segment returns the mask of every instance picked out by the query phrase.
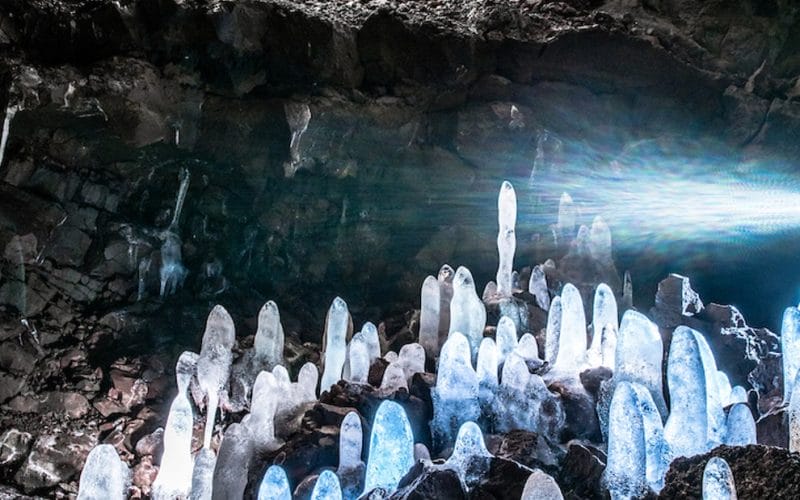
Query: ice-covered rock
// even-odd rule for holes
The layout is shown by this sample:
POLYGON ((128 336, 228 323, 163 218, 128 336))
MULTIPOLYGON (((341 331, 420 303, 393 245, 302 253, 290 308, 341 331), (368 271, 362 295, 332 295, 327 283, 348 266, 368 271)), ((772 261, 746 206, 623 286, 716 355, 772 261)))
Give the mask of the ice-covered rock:
POLYGON ((364 493, 369 492, 376 488, 383 488, 389 491, 394 491, 401 478, 407 473, 414 463, 414 439, 409 421, 403 408, 398 404, 392 401, 383 401, 378 408, 374 419, 370 438, 369 453, 366 472, 364 493))
POLYGON ((433 359, 437 358, 439 351, 440 293, 440 284, 436 277, 432 276, 428 276, 424 281, 421 290, 421 302, 419 332, 419 343, 425 348, 425 352, 433 359))
POLYGON ((347 333, 349 321, 349 313, 347 305, 343 299, 336 297, 333 301, 329 309, 326 320, 324 343, 324 368, 320 388, 320 392, 326 391, 341 379, 346 355, 347 333))
POLYGON ((737 496, 735 484, 732 472, 727 462, 723 459, 719 457, 712 457, 707 463, 704 469, 702 483, 702 488, 703 500, 737 500, 737 496))
POLYGON ((787 307, 784 312, 782 321, 781 338, 782 363, 784 387, 784 403, 788 403, 793 391, 794 385, 800 365, 800 308, 796 307, 787 307))
POLYGON ((207 413, 204 437, 204 447, 210 447, 216 414, 221 394, 225 391, 230 373, 232 358, 232 348, 235 341, 235 331, 232 318, 222 306, 218 305, 213 308, 208 317, 196 368, 198 384, 207 400, 207 413))
POLYGON ((272 465, 266 471, 259 485, 257 500, 291 500, 292 496, 290 487, 286 473, 283 468, 277 465, 272 465))
POLYGON ((310 500, 342 500, 342 490, 338 478, 335 473, 330 470, 324 470, 318 477, 310 497, 310 500))
POLYGON ((279 310, 275 302, 269 301, 264 304, 259 313, 257 331, 254 340, 254 349, 255 357, 259 370, 270 370, 276 366, 284 363, 283 351, 284 349, 284 331, 281 323, 279 310))
POLYGON ((558 349, 560 338, 561 326, 562 308, 561 297, 557 296, 553 300, 549 309, 546 327, 545 346, 545 361, 552 365, 555 361, 558 353, 558 349))
POLYGON ((496 344, 498 361, 498 365, 502 365, 509 354, 514 351, 518 343, 516 327, 513 321, 506 316, 502 316, 498 322, 496 330, 496 344))
POLYGON ((529 293, 535 297, 538 306, 545 311, 549 310, 551 301, 549 295, 549 291, 544 271, 542 265, 535 265, 531 271, 528 288, 529 293))
POLYGON ((478 385, 478 376, 472 365, 469 343, 465 336, 458 332, 453 332, 442 348, 438 364, 436 385, 431 392, 433 403, 434 415, 431 427, 435 445, 441 448, 452 443, 459 428, 463 422, 471 420, 476 421, 479 416, 478 385))
POLYGON ((203 447, 197 454, 194 460, 192 479, 191 493, 190 500, 212 500, 213 478, 214 470, 216 466, 217 457, 215 453, 212 449, 203 447))
POLYGON ((496 275, 497 293, 500 297, 510 297, 513 291, 512 278, 514 253, 516 248, 515 228, 517 213, 517 203, 515 191, 510 182, 504 181, 501 186, 498 198, 498 230, 497 243, 499 259, 498 271, 496 275))
POLYGON ((587 343, 586 339, 587 335, 584 308, 580 293, 576 287, 568 283, 563 287, 561 295, 561 316, 558 352, 555 359, 554 370, 564 373, 576 373, 585 366, 586 360, 587 343))
POLYGON ((163 450, 158 474, 153 484, 152 495, 153 500, 169 500, 188 497, 192 484, 193 463, 192 456, 192 435, 194 419, 192 407, 185 390, 178 392, 171 405, 163 435, 163 450))
POLYGON ((526 481, 521 498, 521 500, 563 500, 563 496, 560 488, 554 478, 539 469, 534 469, 526 481))
POLYGON ((453 295, 450 308, 450 322, 449 333, 460 332, 467 338, 470 346, 472 359, 476 359, 486 322, 486 310, 484 304, 477 295, 472 275, 466 267, 460 266, 456 272, 453 281, 453 295))
POLYGON ((731 446, 744 446, 757 443, 756 425, 751 411, 747 404, 741 403, 736 403, 729 410, 726 421, 726 430, 724 444, 731 446))
POLYGON ((77 500, 124 500, 128 495, 128 488, 131 478, 130 470, 122 461, 113 446, 109 444, 99 444, 89 452, 80 476, 77 500))

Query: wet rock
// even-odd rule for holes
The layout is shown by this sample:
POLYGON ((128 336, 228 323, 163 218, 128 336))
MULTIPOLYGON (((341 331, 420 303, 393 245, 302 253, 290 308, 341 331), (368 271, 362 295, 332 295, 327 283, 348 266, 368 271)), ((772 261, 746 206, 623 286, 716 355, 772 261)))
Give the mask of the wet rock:
POLYGON ((681 324, 684 316, 692 316, 702 311, 704 307, 699 295, 691 288, 689 278, 675 274, 671 274, 659 283, 655 301, 655 305, 651 312, 655 322, 662 328, 673 328, 681 324))
POLYGON ((667 473, 664 488, 658 497, 665 499, 702 499, 701 493, 703 470, 710 457, 722 457, 729 465, 734 476, 738 498, 793 498, 796 494, 796 485, 800 479, 800 456, 785 449, 758 445, 751 445, 744 447, 736 447, 720 446, 709 453, 689 458, 682 457, 673 461, 667 473))
POLYGON ((481 477, 478 483, 470 492, 469 498, 477 499, 518 500, 521 496, 525 482, 530 474, 532 473, 532 469, 508 460, 497 458, 492 458, 489 462, 489 467, 485 475, 481 477))
POLYGON ((788 448, 789 442, 789 435, 788 414, 784 408, 776 408, 759 418, 756 423, 757 440, 758 444, 777 447, 788 448))
POLYGON ((605 468, 605 454, 593 446, 582 444, 578 442, 570 442, 567 447, 567 452, 562 462, 558 480, 565 498, 573 497, 599 500, 603 498, 601 483, 602 474, 605 468))
POLYGON ((519 430, 513 430, 503 435, 497 450, 489 449, 493 454, 499 458, 510 460, 531 468, 539 468, 551 474, 555 471, 565 452, 559 447, 551 443, 545 438, 534 432, 519 430))
POLYGON ((43 434, 36 439, 31 452, 19 470, 14 477, 16 482, 21 485, 26 492, 54 486, 59 483, 67 481, 75 476, 81 469, 88 453, 97 443, 97 438, 89 432, 68 432, 53 434, 43 434))
POLYGON ((30 433, 17 430, 12 428, 5 431, 0 437, 0 463, 3 467, 8 468, 20 462, 27 456, 33 437, 30 433))
POLYGON ((420 500, 433 498, 466 499, 467 497, 458 474, 454 471, 433 466, 427 466, 422 463, 418 462, 400 482, 397 490, 389 498, 397 500, 420 500))

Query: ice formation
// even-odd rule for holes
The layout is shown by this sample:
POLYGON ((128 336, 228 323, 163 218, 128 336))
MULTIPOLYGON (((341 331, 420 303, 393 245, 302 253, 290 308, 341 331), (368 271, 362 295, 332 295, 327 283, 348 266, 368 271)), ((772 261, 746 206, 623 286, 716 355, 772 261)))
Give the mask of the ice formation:
POLYGON ((551 431, 559 427, 564 419, 559 406, 553 404, 549 412, 541 412, 542 405, 549 400, 553 401, 554 397, 547 389, 545 383, 539 375, 530 373, 526 361, 516 350, 506 358, 502 371, 499 388, 495 396, 496 430, 500 432, 506 432, 517 429, 539 432, 544 435, 551 437, 551 431))
POLYGON ((535 361, 539 359, 538 354, 538 346, 535 338, 531 333, 526 333, 519 339, 518 344, 514 351, 527 362, 535 361))
POLYGON ((545 473, 539 469, 534 469, 526 481, 520 500, 563 500, 563 496, 560 488, 552 476, 545 473))
POLYGON ((284 363, 283 353, 284 347, 284 331, 281 323, 279 309, 274 301, 269 301, 264 304, 259 313, 257 330, 254 341, 255 358, 260 369, 270 370, 274 367, 284 363))
POLYGON ((469 421, 462 424, 458 432, 451 456, 446 460, 444 466, 458 472, 460 478, 468 488, 480 478, 488 466, 488 459, 492 457, 485 445, 480 427, 475 422, 469 421))
POLYGON ((233 423, 226 429, 221 443, 213 476, 213 487, 212 500, 238 499, 243 497, 248 479, 248 474, 252 458, 254 456, 253 439, 248 425, 233 423))
POLYGON ((453 282, 453 295, 451 300, 449 333, 459 332, 468 339, 472 358, 476 357, 486 323, 486 310, 484 304, 477 295, 472 275, 468 269, 462 266, 457 269, 453 282))
POLYGON ((342 492, 338 478, 335 473, 329 470, 325 470, 318 477, 310 497, 310 500, 342 500, 342 492))
POLYGON ((287 476, 283 468, 277 465, 272 465, 266 471, 260 483, 257 500, 291 500, 292 496, 287 476))
POLYGON ((793 389, 789 399, 788 412, 789 434, 789 450, 793 452, 800 452, 800 385, 796 379, 792 385, 793 389))
POLYGON ((339 442, 339 463, 336 473, 339 478, 343 496, 345 500, 354 499, 361 493, 363 476, 365 469, 365 465, 361 458, 363 442, 363 435, 361 421, 358 413, 351 411, 343 419, 340 427, 339 442))
POLYGON ((789 400, 792 395, 794 385, 800 365, 800 308, 796 307, 789 307, 784 312, 782 321, 781 336, 782 367, 783 371, 784 391, 784 403, 789 403, 789 400))
POLYGON ((490 338, 484 338, 480 346, 477 363, 477 372, 479 392, 479 403, 484 415, 488 413, 492 407, 493 399, 498 387, 498 353, 495 341, 490 338))
POLYGON ((440 285, 438 279, 432 276, 428 276, 423 283, 421 291, 421 304, 419 330, 419 343, 424 347, 427 354, 434 360, 438 355, 439 349, 440 295, 440 285))
POLYGON ((179 391, 171 405, 164 431, 163 440, 163 452, 158 473, 153 485, 152 496, 153 500, 171 500, 177 497, 182 498, 188 497, 191 489, 193 468, 192 451, 193 411, 185 390, 179 391))
POLYGON ((609 416, 607 465, 603 475, 603 483, 608 490, 612 500, 642 497, 650 488, 657 492, 663 484, 663 476, 668 465, 669 452, 664 440, 660 417, 647 388, 636 383, 622 382, 616 386, 611 402, 609 416))
POLYGON ((617 330, 613 325, 607 324, 603 329, 601 333, 601 366, 603 366, 614 370, 616 365, 617 330))
POLYGON ((496 344, 498 361, 498 365, 502 365, 506 358, 516 347, 518 343, 516 327, 513 321, 506 316, 502 316, 498 322, 496 333, 496 344))
POLYGON ((385 394, 391 394, 402 388, 403 389, 408 390, 408 385, 402 364, 399 359, 390 363, 386 368, 383 375, 380 387, 381 391, 385 394))
POLYGON ((622 309, 625 311, 632 308, 632 304, 633 288, 631 276, 629 271, 625 271, 623 281, 622 309))
POLYGON ((589 351, 587 355, 590 366, 598 366, 602 365, 613 369, 613 365, 609 366, 603 363, 603 348, 602 344, 604 331, 607 329, 607 342, 613 341, 609 336, 618 329, 618 312, 616 300, 613 292, 609 286, 604 283, 600 283, 595 292, 593 304, 592 329, 592 339, 589 351))
POLYGON ((232 359, 232 348, 235 341, 235 332, 232 318, 222 306, 218 305, 213 308, 208 317, 202 341, 201 350, 197 362, 196 372, 198 383, 207 401, 207 415, 204 436, 204 447, 208 448, 211 443, 215 419, 220 397, 227 385, 232 359))
POLYGON ((584 308, 580 293, 576 287, 568 283, 563 288, 561 295, 561 316, 558 352, 555 359, 554 370, 561 372, 576 372, 585 365, 587 346, 586 339, 587 335, 584 308))
POLYGON ((440 287, 439 332, 439 349, 446 339, 450 331, 450 308, 453 295, 453 279, 456 272, 447 264, 443 264, 439 271, 437 277, 440 287))
POLYGON ((425 364, 426 352, 422 345, 415 343, 402 345, 398 356, 398 360, 404 372, 406 380, 410 383, 412 376, 416 373, 423 373, 425 370, 425 364))
POLYGON ((100 444, 93 448, 88 455, 80 476, 77 500, 124 500, 127 496, 127 492, 131 477, 130 471, 120 458, 113 445, 108 444, 100 444))
POLYGON ((169 295, 173 295, 182 286, 187 274, 187 270, 182 263, 181 239, 175 232, 167 231, 164 235, 164 241, 160 249, 161 261, 161 265, 159 270, 160 278, 160 295, 162 298, 169 295))
POLYGON ((278 410, 279 400, 289 396, 279 389, 279 383, 274 374, 267 371, 261 371, 257 377, 253 386, 250 412, 242 421, 242 425, 249 428, 254 445, 260 449, 268 447, 275 439, 274 419, 278 410))
POLYGON ((722 442, 724 433, 724 414, 719 397, 716 367, 708 345, 700 333, 685 326, 679 326, 673 333, 667 365, 667 379, 671 404, 671 410, 665 426, 665 435, 675 456, 690 456, 702 453, 722 442))
POLYGON ((497 243, 499 258, 498 270, 496 276, 497 292, 500 297, 510 297, 512 293, 512 282, 513 262, 516 245, 515 228, 517 213, 517 203, 516 196, 513 186, 507 181, 503 181, 498 198, 498 230, 497 243))
POLYGON ((361 333, 365 342, 366 342, 368 348, 370 363, 381 357, 381 351, 377 328, 372 322, 366 322, 362 327, 361 333))
POLYGON ((750 409, 747 404, 741 403, 736 403, 730 409, 726 421, 726 431, 724 440, 724 444, 731 446, 744 446, 757 443, 756 425, 750 409))
POLYGON ((188 389, 193 376, 195 375, 197 363, 199 357, 196 353, 189 351, 184 351, 179 357, 176 366, 176 379, 178 391, 180 393, 185 393, 188 389))
POLYGON ((408 419, 404 410, 399 404, 388 400, 382 402, 378 408, 373 422, 369 448, 369 454, 366 472, 364 493, 366 493, 376 488, 383 488, 389 491, 394 491, 399 481, 408 471, 414 463, 414 439, 408 419))
POLYGON ((321 382, 320 392, 324 392, 341 379, 346 353, 346 341, 349 319, 349 313, 347 305, 343 299, 336 297, 330 306, 326 320, 326 325, 324 343, 324 369, 321 382))
POLYGON ((623 316, 618 335, 615 356, 615 368, 613 380, 616 384, 623 381, 638 383, 648 389, 663 419, 668 415, 662 389, 662 372, 663 344, 657 326, 641 313, 629 309, 623 316))
POLYGON ((211 500, 212 496, 213 480, 213 475, 216 464, 216 454, 209 448, 201 448, 194 460, 191 488, 190 500, 211 500))
POLYGON ((601 216, 596 216, 593 221, 590 231, 589 238, 589 249, 592 257, 604 265, 612 265, 612 239, 610 229, 601 216))
POLYGON ((443 346, 438 363, 436 386, 432 390, 432 396, 434 412, 431 428, 435 445, 441 448, 452 443, 461 424, 466 421, 476 421, 480 415, 478 396, 479 383, 477 374, 472 365, 470 351, 470 346, 465 336, 458 332, 453 332, 443 346))
POLYGON ((366 384, 370 366, 369 347, 364 339, 364 335, 360 332, 354 335, 349 347, 349 367, 350 369, 349 380, 356 383, 366 384))
POLYGON ((317 385, 319 381, 319 373, 317 367, 312 362, 307 362, 302 366, 298 375, 298 383, 297 381, 298 393, 303 401, 314 401, 317 396, 317 385))
POLYGON ((296 102, 287 102, 284 106, 285 115, 291 131, 290 146, 290 156, 291 160, 287 166, 285 172, 287 177, 292 177, 296 171, 301 160, 300 147, 300 139, 307 129, 310 122, 311 114, 308 104, 296 102))
POLYGON ((543 267, 541 265, 537 265, 532 268, 528 288, 529 293, 534 296, 538 306, 545 311, 549 310, 551 301, 550 299, 548 287, 543 267))
POLYGON ((732 472, 727 462, 723 459, 719 457, 712 457, 707 463, 704 469, 702 481, 702 490, 703 500, 737 500, 737 496, 735 484, 732 472))
POLYGON ((546 327, 545 348, 544 358, 546 362, 553 364, 557 358, 561 327, 562 308, 561 297, 556 296, 552 302, 548 314, 546 327))
POLYGON ((723 402, 723 406, 727 406, 732 404, 741 403, 747 403, 748 399, 748 391, 742 386, 737 385, 732 388, 727 402, 723 402))
POLYGON ((565 192, 561 194, 558 211, 557 226, 561 232, 569 235, 573 234, 576 223, 577 212, 571 196, 565 192))
POLYGON ((9 105, 6 109, 5 115, 2 128, 2 132, 0 132, 0 166, 2 166, 3 161, 11 126, 11 122, 19 108, 17 105, 9 105))

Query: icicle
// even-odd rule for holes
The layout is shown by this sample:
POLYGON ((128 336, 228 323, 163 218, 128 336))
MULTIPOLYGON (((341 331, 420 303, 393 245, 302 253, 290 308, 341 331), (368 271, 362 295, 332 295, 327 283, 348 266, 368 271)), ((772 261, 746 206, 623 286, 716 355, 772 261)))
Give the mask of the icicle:
POLYGON ((201 448, 194 460, 193 473, 192 472, 191 500, 212 500, 213 479, 213 475, 216 464, 216 454, 209 448, 201 448))
POLYGON ((10 131, 11 122, 15 115, 20 108, 15 105, 9 105, 6 109, 5 117, 3 123, 2 132, 0 135, 0 167, 2 167, 5 152, 10 131))
POLYGON ((370 365, 369 349, 362 333, 360 332, 353 336, 349 348, 349 365, 350 369, 349 380, 356 383, 366 384, 367 382, 370 365))
POLYGON ((190 181, 191 176, 189 170, 185 168, 182 168, 180 174, 180 183, 174 211, 173 213, 173 217, 169 226, 169 230, 172 231, 177 232, 177 228, 179 224, 180 218, 184 204, 190 181))

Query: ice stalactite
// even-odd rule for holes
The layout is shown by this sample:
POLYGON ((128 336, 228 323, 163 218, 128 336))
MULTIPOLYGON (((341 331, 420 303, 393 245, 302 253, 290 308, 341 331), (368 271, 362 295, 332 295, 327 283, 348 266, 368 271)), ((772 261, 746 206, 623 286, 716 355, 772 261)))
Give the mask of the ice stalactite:
POLYGON ((285 115, 290 129, 291 135, 289 148, 290 150, 290 161, 285 164, 284 168, 286 178, 292 178, 301 164, 302 158, 300 150, 300 140, 307 129, 311 118, 311 111, 307 103, 288 102, 284 106, 285 115))
POLYGON ((478 376, 472 365, 469 343, 465 336, 458 332, 453 332, 442 348, 438 364, 436 385, 432 390, 434 414, 431 426, 435 446, 442 449, 452 443, 461 424, 466 421, 477 421, 480 413, 478 397, 478 389, 479 385, 478 376))
POLYGON ((260 483, 257 500, 291 500, 292 496, 290 487, 285 470, 281 466, 275 465, 271 465, 266 471, 260 483))
POLYGON ((563 373, 577 373, 586 364, 587 344, 586 339, 587 335, 584 308, 580 293, 576 287, 568 283, 563 288, 561 295, 561 309, 562 309, 558 350, 553 369, 563 373))
POLYGON ((324 470, 318 477, 310 497, 310 500, 343 500, 342 492, 339 480, 335 473, 329 470, 324 470))
POLYGON ((560 488, 554 478, 539 469, 534 469, 526 481, 520 500, 563 500, 563 495, 560 488))
POLYGON ((497 244, 499 259, 498 269, 496 274, 497 294, 501 297, 510 297, 512 293, 512 282, 513 262, 516 246, 515 228, 517 213, 517 203, 516 196, 513 186, 507 181, 503 181, 498 198, 498 229, 497 244))
POLYGON ((552 365, 555 361, 558 353, 561 329, 562 311, 562 305, 561 296, 556 296, 552 302, 548 314, 546 328, 545 347, 544 360, 552 365))
POLYGON ((665 426, 665 435, 675 456, 691 456, 703 453, 722 442, 724 433, 724 413, 720 403, 717 385, 716 366, 712 366, 713 358, 706 342, 700 333, 681 325, 674 331, 669 353, 667 368, 667 380, 671 404, 671 410, 665 426))
POLYGON ((537 265, 532 268, 528 286, 528 290, 535 298, 537 304, 543 311, 548 311, 550 307, 551 301, 549 294, 549 290, 544 271, 543 266, 537 265))
POLYGON ((400 480, 414 464, 414 439, 408 419, 402 406, 392 401, 383 401, 378 408, 372 426, 366 472, 364 494, 377 488, 381 488, 391 492, 395 490, 400 480))
POLYGON ((350 411, 343 420, 340 427, 339 440, 339 463, 336 473, 338 475, 342 491, 342 495, 345 500, 352 500, 358 497, 363 489, 363 478, 366 466, 361 459, 363 440, 362 424, 359 413, 350 411))
POLYGON ((793 392, 794 383, 800 368, 800 309, 797 307, 788 307, 783 314, 781 334, 782 369, 783 371, 784 393, 784 403, 788 404, 793 392))
POLYGON ((209 448, 202 448, 197 454, 194 460, 192 479, 191 493, 190 500, 212 500, 213 476, 217 458, 215 452, 209 448))
POLYGON ((259 313, 257 331, 254 340, 254 350, 256 365, 259 369, 272 370, 275 366, 284 364, 283 349, 284 351, 284 331, 281 323, 280 314, 277 306, 274 301, 269 301, 264 304, 259 313))
POLYGON ((254 454, 253 437, 249 427, 240 423, 233 423, 226 429, 220 447, 213 475, 213 485, 212 500, 223 500, 243 498, 248 478, 249 471, 254 454))
POLYGON ((220 399, 226 388, 230 371, 232 359, 232 348, 235 341, 235 330, 232 318, 222 306, 217 305, 212 310, 207 319, 205 332, 202 341, 201 350, 197 363, 197 380, 207 402, 206 411, 207 411, 206 424, 204 435, 204 447, 210 447, 215 418, 220 399))
POLYGON ((190 172, 187 169, 183 168, 180 173, 180 182, 175 207, 173 211, 173 216, 169 228, 170 231, 176 231, 179 225, 180 219, 191 178, 190 172))
POLYGON ((702 481, 702 490, 703 500, 737 500, 737 495, 736 488, 732 472, 727 462, 723 459, 719 457, 712 457, 707 463, 704 469, 702 481))
POLYGON ((333 301, 329 309, 326 320, 324 342, 324 367, 321 384, 320 392, 326 391, 341 379, 345 361, 349 313, 347 305, 343 299, 336 297, 333 301))
POLYGON ((603 352, 609 349, 603 349, 603 336, 607 328, 607 342, 612 341, 610 335, 618 329, 618 312, 616 300, 613 292, 608 285, 601 283, 597 288, 595 292, 593 304, 592 329, 592 339, 587 357, 590 366, 594 367, 603 365, 613 369, 613 365, 609 366, 603 363, 603 352))
POLYGON ((421 304, 419 330, 419 343, 424 347, 426 352, 431 359, 435 359, 438 355, 439 351, 439 333, 440 311, 440 285, 438 279, 432 276, 427 276, 423 283, 421 291, 421 304))
POLYGON ((488 460, 493 457, 486 448, 480 427, 475 422, 467 421, 460 426, 451 455, 443 466, 457 472, 461 480, 468 490, 484 475, 489 465, 488 460))
POLYGON ((502 365, 509 354, 514 351, 518 343, 516 326, 512 320, 506 316, 502 316, 498 322, 496 330, 496 344, 498 361, 498 365, 502 365))
POLYGON ((486 309, 483 303, 476 293, 474 280, 469 270, 461 265, 456 272, 453 282, 453 293, 450 310, 450 320, 449 333, 457 332, 461 333, 468 339, 472 359, 476 359, 480 343, 483 337, 483 333, 486 323, 486 309))
POLYGON ((15 115, 20 108, 18 105, 9 105, 6 109, 5 116, 3 122, 2 130, 0 133, 0 167, 2 167, 3 162, 7 145, 8 138, 10 134, 11 127, 11 123, 15 115))
POLYGON ((439 319, 439 344, 438 349, 440 350, 442 345, 446 341, 450 331, 450 320, 451 316, 450 311, 451 303, 453 296, 453 281, 455 272, 449 264, 444 264, 440 269, 437 276, 440 288, 439 294, 440 298, 439 319))
POLYGON ((644 496, 649 488, 657 492, 663 484, 663 475, 668 464, 668 452, 663 436, 660 418, 647 388, 634 383, 622 382, 616 386, 611 402, 609 416, 607 465, 603 475, 603 484, 607 488, 612 500, 636 498, 644 496))
POLYGON ((745 446, 751 444, 757 444, 756 424, 751 411, 747 404, 743 403, 736 403, 729 410, 726 421, 726 428, 724 444, 731 446, 745 446))
POLYGON ((131 481, 131 472, 121 459, 112 445, 108 444, 100 444, 93 448, 88 455, 80 476, 77 498, 79 500, 123 500, 127 498, 128 488, 131 481))

